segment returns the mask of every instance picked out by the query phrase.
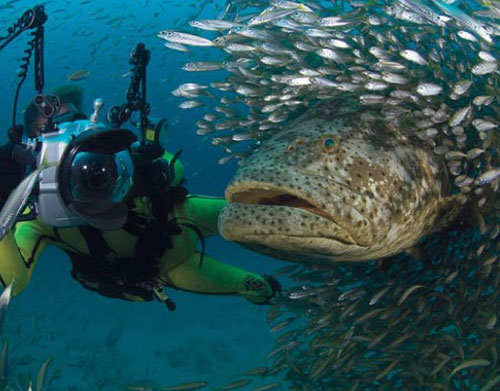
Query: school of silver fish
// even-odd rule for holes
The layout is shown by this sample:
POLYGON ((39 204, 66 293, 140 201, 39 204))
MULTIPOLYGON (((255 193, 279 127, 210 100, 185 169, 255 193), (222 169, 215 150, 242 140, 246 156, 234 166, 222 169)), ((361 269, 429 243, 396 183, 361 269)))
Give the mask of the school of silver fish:
POLYGON ((498 327, 500 268, 499 256, 500 206, 498 197, 500 177, 499 98, 500 77, 498 66, 500 3, 496 1, 410 0, 291 1, 283 0, 229 0, 219 19, 191 21, 185 31, 164 30, 158 34, 171 49, 185 51, 191 46, 203 46, 216 51, 214 58, 188 62, 182 67, 187 72, 225 71, 224 75, 208 84, 183 83, 172 94, 184 99, 180 108, 200 110, 197 134, 206 135, 229 154, 220 161, 221 165, 231 159, 243 159, 266 147, 266 142, 287 129, 301 115, 325 101, 364 106, 379 113, 387 125, 401 129, 400 117, 412 116, 415 122, 405 131, 419 137, 445 165, 453 194, 462 194, 474 200, 461 220, 441 232, 422 238, 416 251, 369 263, 338 264, 333 267, 292 265, 278 273, 299 285, 286 291, 280 303, 268 312, 272 332, 278 334, 276 348, 268 354, 269 363, 259 372, 259 376, 280 376, 290 384, 286 390, 471 390, 490 391, 500 388, 500 331, 498 327))

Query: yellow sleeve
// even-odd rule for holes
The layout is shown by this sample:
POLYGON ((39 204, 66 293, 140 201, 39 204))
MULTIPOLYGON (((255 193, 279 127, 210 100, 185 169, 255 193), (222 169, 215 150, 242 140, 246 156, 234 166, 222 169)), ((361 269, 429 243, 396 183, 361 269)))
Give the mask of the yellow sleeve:
MULTIPOLYGON (((177 159, 174 165, 174 178, 170 186, 174 186, 178 185, 182 181, 184 173, 184 169, 183 164, 179 161, 181 160, 177 159)), ((174 156, 175 155, 168 151, 165 151, 163 157, 169 164, 171 161, 174 156)))
POLYGON ((49 244, 48 239, 56 239, 53 235, 52 231, 48 231, 47 226, 38 221, 33 221, 23 222, 16 224, 14 234, 11 230, 0 242, 0 281, 5 286, 13 282, 13 296, 21 293, 27 286, 31 278, 35 266, 41 253, 49 244))
POLYGON ((221 211, 227 204, 226 200, 221 197, 213 197, 207 196, 189 195, 185 201, 184 206, 187 210, 188 218, 201 229, 204 236, 206 237, 218 234, 218 217, 221 211))
POLYGON ((254 303, 262 303, 267 302, 269 298, 273 296, 273 291, 269 284, 262 276, 221 262, 205 254, 203 258, 203 262, 200 268, 200 253, 195 253, 188 261, 184 262, 168 271, 167 276, 169 284, 176 288, 189 291, 208 294, 233 294, 241 296, 254 303))

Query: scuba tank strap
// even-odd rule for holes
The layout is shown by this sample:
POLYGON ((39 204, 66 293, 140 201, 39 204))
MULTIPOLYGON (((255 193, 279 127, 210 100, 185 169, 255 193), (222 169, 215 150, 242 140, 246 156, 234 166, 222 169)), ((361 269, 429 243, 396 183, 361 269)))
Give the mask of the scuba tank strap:
POLYGON ((174 225, 182 226, 189 229, 193 230, 198 237, 201 243, 201 254, 199 262, 199 268, 202 268, 205 252, 205 239, 202 231, 201 228, 194 223, 190 221, 183 221, 183 219, 176 218, 172 218, 174 219, 169 220, 169 223, 174 225))
POLYGON ((200 258, 199 263, 199 268, 201 268, 202 267, 205 253, 205 240, 202 231, 196 224, 188 222, 180 222, 179 224, 194 231, 198 237, 201 243, 201 247, 202 249, 200 258))
POLYGON ((96 259, 101 260, 116 260, 117 256, 116 252, 110 248, 104 239, 102 231, 88 225, 78 226, 80 232, 84 238, 86 243, 89 250, 90 256, 96 259))

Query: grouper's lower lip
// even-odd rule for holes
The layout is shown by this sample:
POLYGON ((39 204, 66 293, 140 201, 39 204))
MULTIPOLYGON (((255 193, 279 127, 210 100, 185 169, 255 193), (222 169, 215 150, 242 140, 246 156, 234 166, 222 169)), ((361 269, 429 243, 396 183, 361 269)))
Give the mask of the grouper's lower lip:
POLYGON ((229 203, 221 212, 219 216, 219 232, 227 240, 236 242, 252 250, 273 256, 277 258, 306 263, 330 263, 334 261, 360 261, 372 259, 367 246, 356 243, 349 233, 329 219, 313 214, 304 209, 294 208, 278 205, 265 205, 238 203, 229 203), (315 223, 315 231, 310 231, 310 222, 315 223))
POLYGON ((347 244, 331 238, 307 237, 300 237, 300 240, 290 242, 290 237, 278 235, 268 235, 264 237, 250 235, 241 244, 249 249, 281 259, 289 261, 293 261, 305 264, 310 263, 331 265, 332 261, 337 262, 349 261, 350 262, 359 262, 371 260, 370 256, 365 256, 366 251, 366 247, 353 244, 347 244), (356 256, 352 255, 356 252, 356 256), (277 243, 282 244, 277 246, 277 243))
MULTIPOLYGON (((219 229, 222 236, 228 240, 243 243, 264 243, 273 238, 287 238, 294 241, 309 241, 315 239, 338 242, 341 246, 349 246, 356 245, 356 242, 349 233, 332 220, 321 214, 315 214, 311 212, 309 207, 293 207, 286 205, 274 205, 231 202, 223 209, 219 217, 219 229), (314 224, 314 232, 311 232, 311 224, 314 224)), ((299 202, 294 200, 293 204, 299 202)))

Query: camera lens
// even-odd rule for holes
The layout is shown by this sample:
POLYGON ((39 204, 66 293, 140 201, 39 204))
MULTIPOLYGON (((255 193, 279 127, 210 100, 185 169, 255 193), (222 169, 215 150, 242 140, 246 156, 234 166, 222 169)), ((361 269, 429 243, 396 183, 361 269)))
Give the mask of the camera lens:
POLYGON ((80 173, 80 177, 83 183, 84 181, 89 189, 90 190, 97 191, 101 191, 107 189, 111 183, 111 179, 110 172, 109 168, 101 165, 95 162, 91 162, 90 164, 82 166, 82 170, 80 173))
POLYGON ((77 155, 74 160, 71 169, 71 187, 74 198, 82 201, 110 199, 113 195, 113 191, 118 177, 114 155, 110 154, 103 154, 83 152, 77 155))

